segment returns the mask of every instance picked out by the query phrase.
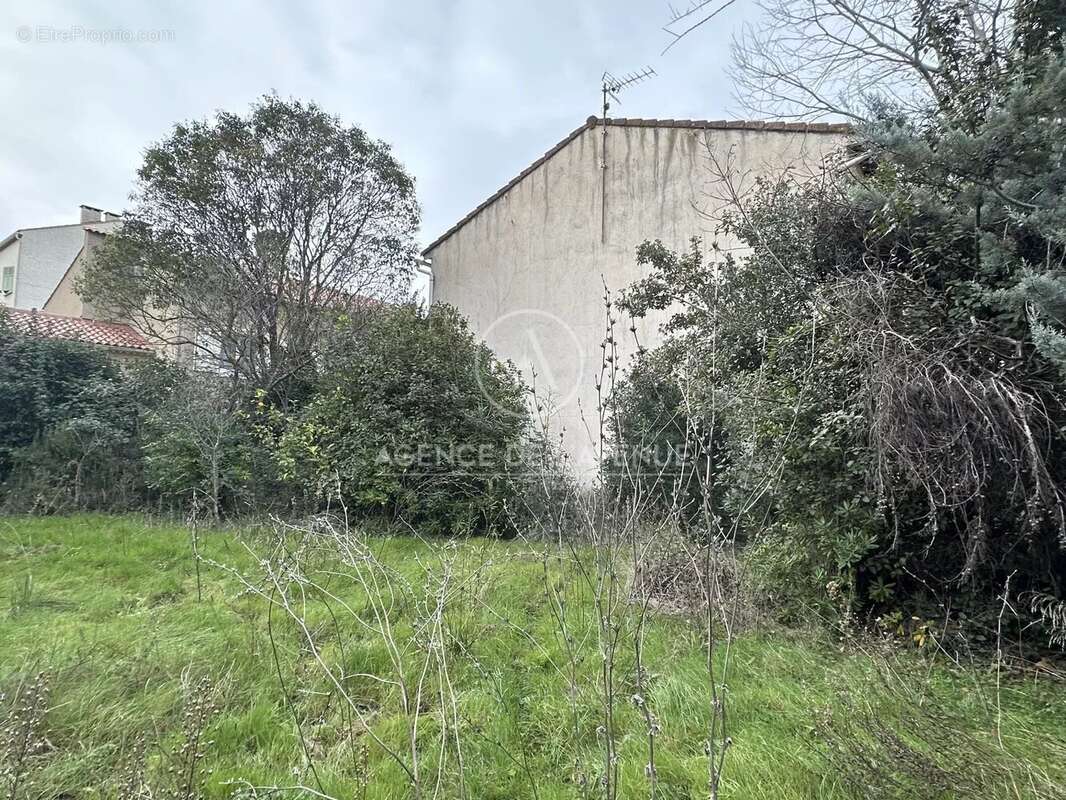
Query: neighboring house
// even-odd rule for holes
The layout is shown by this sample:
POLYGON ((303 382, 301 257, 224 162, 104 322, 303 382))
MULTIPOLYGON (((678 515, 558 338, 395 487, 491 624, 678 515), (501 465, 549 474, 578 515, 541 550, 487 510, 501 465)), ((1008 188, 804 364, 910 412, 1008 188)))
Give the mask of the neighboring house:
POLYGON ((122 224, 122 216, 83 204, 80 208, 80 221, 74 224, 20 229, 0 242, 0 271, 2 304, 8 308, 10 324, 20 332, 41 337, 74 341, 98 347, 122 362, 152 357, 156 351, 139 332, 123 320, 113 320, 79 297, 75 291, 75 282, 95 249, 122 224))
POLYGON ((80 221, 73 224, 19 229, 0 241, 0 303, 7 307, 23 309, 45 309, 66 315, 94 317, 93 309, 85 306, 73 295, 73 282, 87 254, 106 234, 115 230, 121 225, 121 216, 82 204, 80 208, 80 221))
MULTIPOLYGON (((498 356, 514 361, 527 376, 555 410, 552 422, 579 473, 587 474, 596 467, 599 429, 597 390, 607 321, 603 299, 605 287, 614 295, 643 276, 635 261, 635 248, 646 239, 660 239, 670 248, 685 249, 694 235, 736 252, 739 244, 715 233, 715 216, 728 205, 730 193, 747 191, 757 176, 774 177, 789 173, 815 178, 824 171, 827 158, 841 147, 850 128, 839 124, 620 119, 591 118, 427 247, 422 254, 431 260, 433 300, 455 305, 498 356)), ((661 341, 660 317, 636 321, 636 336, 629 331, 631 320, 618 318, 615 330, 623 369, 639 344, 651 348, 661 341)))
POLYGON ((27 335, 76 342, 98 348, 119 362, 128 363, 153 357, 156 351, 137 331, 127 324, 90 319, 55 315, 41 312, 16 309, 7 309, 0 311, 14 330, 27 335))

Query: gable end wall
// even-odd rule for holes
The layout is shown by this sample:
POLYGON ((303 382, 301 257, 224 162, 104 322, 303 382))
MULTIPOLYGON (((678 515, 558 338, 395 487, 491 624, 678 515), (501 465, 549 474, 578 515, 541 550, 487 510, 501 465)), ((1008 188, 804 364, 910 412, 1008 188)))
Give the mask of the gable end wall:
MULTIPOLYGON (((468 317, 473 328, 499 356, 513 361, 529 377, 531 368, 536 369, 538 394, 552 393, 555 429, 564 431, 564 443, 578 470, 586 475, 595 468, 598 421, 596 384, 605 329, 604 283, 614 295, 643 276, 635 261, 635 249, 646 239, 660 239, 671 249, 686 248, 694 235, 708 242, 716 238, 714 216, 724 208, 728 187, 716 173, 715 161, 733 176, 732 184, 743 193, 758 175, 781 175, 786 168, 801 179, 821 174, 825 157, 844 141, 840 133, 610 125, 607 134, 606 237, 601 242, 602 127, 588 127, 429 251, 434 272, 434 301, 452 304, 468 317)), ((628 319, 620 319, 615 330, 626 366, 636 349, 628 319)), ((636 321, 640 343, 651 348, 661 341, 658 318, 636 321)), ((717 236, 720 248, 737 248, 738 243, 717 236)))

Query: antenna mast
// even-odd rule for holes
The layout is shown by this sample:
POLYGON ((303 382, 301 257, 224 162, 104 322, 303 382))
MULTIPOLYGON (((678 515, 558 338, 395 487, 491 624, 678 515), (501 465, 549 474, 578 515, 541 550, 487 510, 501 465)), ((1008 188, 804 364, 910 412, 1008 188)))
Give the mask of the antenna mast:
POLYGON ((611 100, 621 104, 619 94, 626 89, 634 85, 649 79, 657 74, 652 67, 648 66, 641 70, 629 73, 621 78, 617 78, 607 71, 603 73, 601 80, 602 100, 602 112, 601 123, 602 131, 601 164, 602 185, 601 192, 601 245, 606 243, 606 229, 607 159, 608 115, 611 100))

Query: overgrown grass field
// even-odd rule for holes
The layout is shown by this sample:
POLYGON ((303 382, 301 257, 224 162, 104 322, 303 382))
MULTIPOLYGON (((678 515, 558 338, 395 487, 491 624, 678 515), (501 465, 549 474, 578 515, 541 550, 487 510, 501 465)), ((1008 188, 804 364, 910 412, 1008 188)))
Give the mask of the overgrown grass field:
MULTIPOLYGON (((426 542, 413 536, 375 536, 366 544, 403 592, 385 590, 384 612, 392 641, 382 639, 369 600, 338 573, 329 602, 291 587, 292 600, 318 644, 315 650, 295 621, 245 585, 267 590, 260 566, 264 533, 252 529, 199 531, 199 581, 189 530, 132 517, 8 519, 0 523, 0 682, 6 712, 42 672, 49 691, 37 746, 25 762, 19 797, 116 797, 141 769, 155 796, 183 796, 179 781, 190 707, 208 711, 193 788, 211 798, 244 794, 297 796, 301 785, 333 797, 402 798, 415 796, 407 771, 413 751, 420 762, 423 797, 550 798, 601 797, 604 707, 594 597, 567 561, 528 543, 476 540, 426 542), (392 676, 392 654, 399 653, 409 688, 424 683, 414 735, 392 676), (558 625, 559 597, 565 597, 568 639, 558 625), (323 670, 323 663, 337 675, 349 703, 323 670)), ((887 724, 930 712, 956 726, 943 761, 932 755, 929 769, 978 769, 992 796, 1045 796, 1066 781, 1066 690, 1052 679, 955 666, 922 653, 904 653, 883 661, 836 645, 827 634, 777 631, 745 634, 717 654, 726 682, 728 748, 721 786, 722 798, 839 798, 864 796, 839 765, 873 753, 839 739, 869 712, 887 724)), ((681 617, 652 613, 645 632, 646 706, 654 713, 657 797, 707 797, 708 680, 701 627, 681 617)), ((616 683, 617 797, 649 797, 647 719, 636 695, 632 652, 619 650, 616 683)), ((899 796, 921 796, 912 765, 893 766, 891 746, 880 768, 899 782, 899 796)), ((898 758, 930 746, 921 729, 903 724, 898 758)))

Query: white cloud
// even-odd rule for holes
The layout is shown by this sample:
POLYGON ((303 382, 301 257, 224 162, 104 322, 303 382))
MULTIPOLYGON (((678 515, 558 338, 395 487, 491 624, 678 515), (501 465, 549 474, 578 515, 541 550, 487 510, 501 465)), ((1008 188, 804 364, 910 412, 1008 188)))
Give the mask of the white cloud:
POLYGON ((598 79, 604 69, 622 73, 651 62, 661 77, 627 95, 618 116, 725 117, 730 97, 722 89, 729 31, 739 11, 661 58, 666 2, 440 0, 398 2, 188 2, 181 4, 51 1, 5 6, 0 12, 0 105, 4 108, 0 132, 0 237, 17 227, 72 222, 79 202, 119 209, 125 204, 145 145, 164 137, 175 121, 207 116, 221 108, 238 112, 266 91, 317 101, 329 111, 387 141, 417 179, 424 210, 423 241, 428 242, 590 115, 598 112, 598 79), (86 41, 90 31, 171 32, 172 41, 144 43, 86 41), (82 41, 19 41, 20 26, 81 32, 82 41))

